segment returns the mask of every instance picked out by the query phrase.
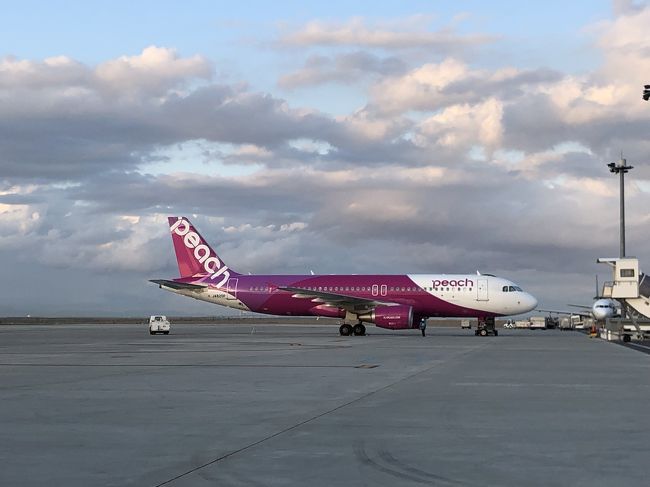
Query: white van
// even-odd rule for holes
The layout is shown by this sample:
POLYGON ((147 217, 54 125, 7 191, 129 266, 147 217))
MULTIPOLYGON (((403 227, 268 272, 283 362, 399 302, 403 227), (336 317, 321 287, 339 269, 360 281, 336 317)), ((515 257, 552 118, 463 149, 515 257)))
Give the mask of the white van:
POLYGON ((149 331, 151 335, 162 333, 166 335, 170 333, 170 322, 168 321, 166 316, 160 315, 151 315, 149 322, 149 331))

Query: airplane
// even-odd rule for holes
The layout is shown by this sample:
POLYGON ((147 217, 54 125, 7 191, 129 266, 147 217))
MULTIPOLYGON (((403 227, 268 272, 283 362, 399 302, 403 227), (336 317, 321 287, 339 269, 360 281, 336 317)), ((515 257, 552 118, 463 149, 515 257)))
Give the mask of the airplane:
POLYGON ((225 264, 186 217, 167 217, 181 278, 150 280, 162 289, 182 295, 235 309, 275 315, 328 317, 341 319, 339 330, 341 336, 366 335, 365 322, 387 329, 420 329, 425 336, 426 319, 430 317, 475 317, 479 319, 479 334, 484 336, 491 332, 495 334, 494 317, 525 313, 537 307, 537 300, 511 281, 488 274, 447 275, 441 274, 373 275, 247 275, 236 272, 225 264))
POLYGON ((579 305, 568 305, 575 307, 589 309, 591 317, 599 321, 618 316, 620 315, 620 305, 615 300, 607 298, 602 298, 600 299, 596 299, 591 307, 579 305))
POLYGON ((584 318, 592 318, 598 322, 606 320, 606 319, 620 316, 620 306, 615 300, 607 298, 597 298, 591 306, 572 304, 568 304, 568 306, 589 310, 588 312, 577 312, 542 309, 537 309, 537 311, 544 312, 551 314, 566 315, 584 318))

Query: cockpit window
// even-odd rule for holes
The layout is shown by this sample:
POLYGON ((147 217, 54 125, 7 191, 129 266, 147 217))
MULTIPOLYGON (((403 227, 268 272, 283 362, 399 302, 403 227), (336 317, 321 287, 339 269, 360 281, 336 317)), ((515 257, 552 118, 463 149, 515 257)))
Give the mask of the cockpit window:
POLYGON ((522 288, 518 287, 519 286, 514 286, 515 290, 521 292, 523 292, 522 288))
POLYGON ((508 286, 503 286, 502 290, 503 292, 507 292, 509 291, 508 286))
POLYGON ((514 292, 516 290, 514 286, 509 286, 509 290, 510 292, 514 292))

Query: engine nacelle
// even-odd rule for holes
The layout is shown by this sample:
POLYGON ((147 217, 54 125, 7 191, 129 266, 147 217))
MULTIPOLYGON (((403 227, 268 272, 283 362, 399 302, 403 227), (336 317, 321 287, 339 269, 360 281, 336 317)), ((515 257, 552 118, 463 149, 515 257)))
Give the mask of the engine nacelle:
POLYGON ((363 322, 373 323, 378 327, 390 329, 408 329, 413 328, 413 307, 405 305, 387 306, 378 306, 371 312, 358 315, 358 319, 363 322))

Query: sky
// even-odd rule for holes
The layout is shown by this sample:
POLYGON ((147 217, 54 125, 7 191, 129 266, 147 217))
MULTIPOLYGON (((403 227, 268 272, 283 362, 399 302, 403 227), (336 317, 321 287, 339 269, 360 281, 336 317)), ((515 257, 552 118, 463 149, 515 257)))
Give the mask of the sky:
POLYGON ((491 273, 510 278, 537 297, 541 307, 566 309, 566 303, 591 303, 597 274, 601 283, 612 275, 596 258, 618 256, 618 180, 605 166, 623 155, 634 168, 627 178, 627 254, 639 257, 643 269, 650 260, 650 141, 650 104, 641 100, 642 85, 650 82, 650 5, 635 1, 459 2, 300 2, 46 2, 0 2, 0 216, 0 316, 41 315, 50 316, 182 314, 219 315, 226 310, 161 291, 147 279, 178 276, 166 216, 189 216, 230 268, 243 273, 491 273))

